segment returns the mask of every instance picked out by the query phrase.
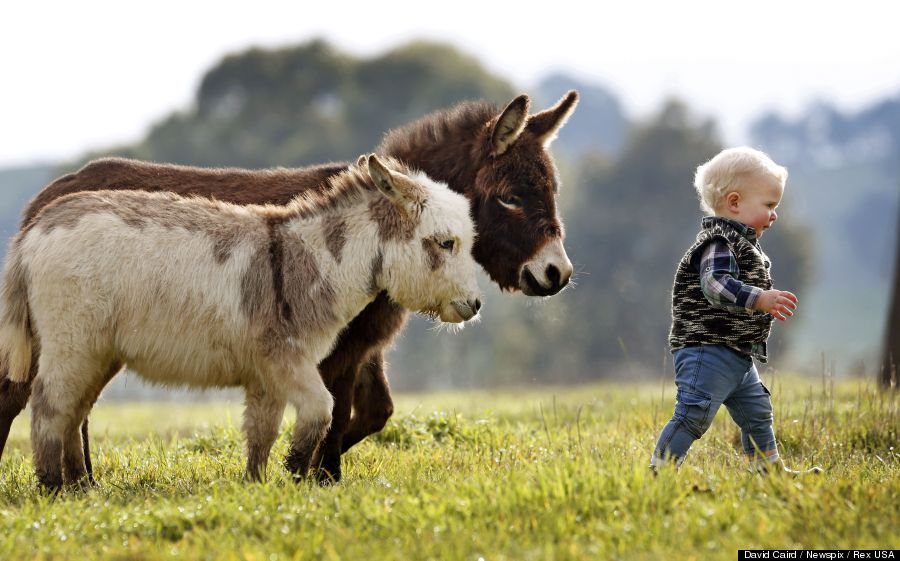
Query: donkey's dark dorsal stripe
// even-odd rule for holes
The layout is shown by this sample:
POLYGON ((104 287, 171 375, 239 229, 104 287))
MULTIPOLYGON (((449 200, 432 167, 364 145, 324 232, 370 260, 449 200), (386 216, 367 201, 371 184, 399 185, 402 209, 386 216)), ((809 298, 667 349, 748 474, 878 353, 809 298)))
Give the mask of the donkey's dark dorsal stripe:
POLYGON ((112 157, 91 161, 79 170, 56 180, 42 190, 29 204, 23 212, 22 227, 26 224, 45 206, 59 197, 72 192, 87 191, 133 189, 148 191, 166 191, 186 195, 201 195, 236 204, 286 204, 298 194, 310 190, 325 190, 328 186, 328 179, 345 171, 349 163, 332 163, 297 169, 248 170, 235 168, 215 169, 147 162, 122 158, 112 157), (255 192, 258 185, 265 192, 255 192))

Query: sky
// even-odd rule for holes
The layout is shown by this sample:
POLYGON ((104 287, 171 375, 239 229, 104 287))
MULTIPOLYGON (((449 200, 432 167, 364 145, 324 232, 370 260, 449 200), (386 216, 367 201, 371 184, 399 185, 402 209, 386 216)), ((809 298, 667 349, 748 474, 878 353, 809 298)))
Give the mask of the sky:
POLYGON ((678 95, 700 114, 717 118, 727 143, 745 142, 746 125, 763 111, 774 110, 791 117, 816 100, 826 100, 851 113, 881 98, 900 96, 900 34, 896 33, 897 9, 881 1, 857 0, 852 3, 789 1, 595 2, 573 3, 509 3, 463 0, 441 3, 403 1, 310 3, 259 0, 249 3, 161 0, 147 4, 83 0, 76 2, 16 2, 6 6, 0 24, 0 167, 49 162, 139 139, 153 123, 176 110, 188 110, 202 75, 224 55, 254 46, 281 47, 321 37, 353 55, 372 56, 415 38, 445 41, 478 58, 490 70, 507 78, 526 92, 544 76, 557 70, 612 89, 632 118, 647 117, 667 96, 678 95))

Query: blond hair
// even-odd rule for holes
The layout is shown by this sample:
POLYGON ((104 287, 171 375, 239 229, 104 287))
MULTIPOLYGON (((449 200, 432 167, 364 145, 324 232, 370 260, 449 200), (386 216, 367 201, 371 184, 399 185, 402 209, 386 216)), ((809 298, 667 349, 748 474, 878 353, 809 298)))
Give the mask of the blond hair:
POLYGON ((788 174, 786 168, 777 164, 763 152, 749 147, 737 147, 723 150, 707 162, 697 167, 694 181, 694 185, 700 200, 701 208, 706 212, 714 214, 728 192, 741 190, 747 177, 760 177, 773 179, 783 190, 788 174))

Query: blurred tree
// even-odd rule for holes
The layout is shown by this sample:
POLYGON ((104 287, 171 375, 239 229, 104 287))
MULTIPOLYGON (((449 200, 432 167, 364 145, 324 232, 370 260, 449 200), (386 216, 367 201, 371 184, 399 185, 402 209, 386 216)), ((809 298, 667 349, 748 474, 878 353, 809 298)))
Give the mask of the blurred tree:
POLYGON ((690 183, 696 166, 716 153, 720 148, 712 122, 695 120, 683 103, 674 100, 666 103, 655 119, 633 129, 620 157, 610 165, 590 159, 581 171, 581 189, 585 198, 569 219, 569 231, 579 232, 570 242, 572 258, 581 264, 577 289, 573 292, 574 308, 579 311, 572 347, 585 349, 585 363, 602 372, 612 369, 658 368, 659 358, 664 355, 669 318, 671 284, 675 265, 697 230, 700 214, 690 183))
POLYGON ((900 360, 900 217, 897 219, 897 241, 895 249, 893 280, 886 326, 886 333, 881 364, 881 371, 879 377, 880 385, 884 388, 893 388, 897 387, 898 378, 897 373, 900 360))
POLYGON ((354 78, 352 96, 348 102, 348 120, 360 134, 360 141, 371 147, 379 143, 384 132, 393 127, 418 118, 432 111, 468 99, 485 99, 504 105, 516 94, 508 82, 486 72, 479 61, 445 45, 419 41, 390 51, 381 56, 358 65, 354 78))
POLYGON ((208 166, 239 166, 244 167, 299 166, 338 160, 351 160, 376 148, 386 130, 468 98, 488 99, 502 105, 516 94, 510 83, 487 72, 478 61, 445 44, 414 42, 370 59, 359 59, 343 53, 321 39, 298 46, 273 50, 253 49, 227 57, 203 76, 193 109, 171 115, 154 126, 146 138, 136 145, 105 151, 104 155, 115 154, 149 160, 208 166))

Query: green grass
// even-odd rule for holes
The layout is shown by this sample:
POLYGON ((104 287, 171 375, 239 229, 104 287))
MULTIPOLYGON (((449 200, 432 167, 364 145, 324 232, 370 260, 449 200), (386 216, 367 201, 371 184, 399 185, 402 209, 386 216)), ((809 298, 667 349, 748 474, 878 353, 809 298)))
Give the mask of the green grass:
POLYGON ((398 397, 398 411, 389 426, 345 455, 345 482, 330 488, 289 481, 279 463, 286 450, 287 422, 274 452, 266 484, 242 482, 243 453, 238 404, 100 404, 92 416, 95 470, 102 487, 85 493, 70 490, 53 500, 38 493, 30 462, 26 419, 18 419, 0 470, 0 559, 366 559, 512 559, 735 559, 738 548, 900 548, 900 399, 852 381, 823 389, 821 382, 771 380, 776 408, 776 428, 785 458, 795 467, 823 466, 826 475, 799 478, 755 476, 743 467, 736 430, 723 410, 708 434, 696 444, 684 468, 652 477, 646 465, 657 434, 672 411, 674 388, 667 383, 636 386, 610 384, 516 392, 485 392, 398 397))

